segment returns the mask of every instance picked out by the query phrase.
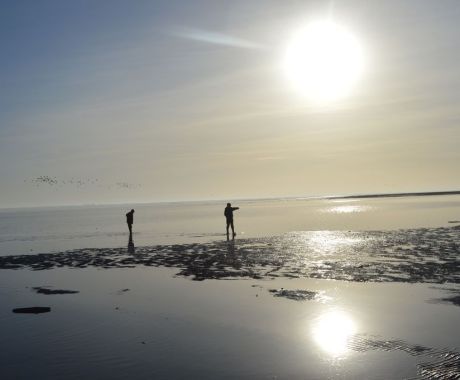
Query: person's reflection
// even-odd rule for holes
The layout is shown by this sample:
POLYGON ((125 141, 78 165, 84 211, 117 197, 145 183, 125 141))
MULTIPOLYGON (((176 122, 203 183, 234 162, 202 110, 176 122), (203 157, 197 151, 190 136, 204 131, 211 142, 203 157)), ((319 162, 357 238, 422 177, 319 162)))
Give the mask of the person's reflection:
POLYGON ((224 258, 224 262, 226 266, 229 270, 229 276, 231 276, 234 271, 237 270, 237 271, 241 270, 242 264, 241 258, 239 257, 237 249, 235 250, 235 240, 231 240, 227 242, 227 248, 226 246, 227 252, 225 253, 227 253, 224 258))
POLYGON ((132 233, 129 234, 128 249, 128 253, 132 254, 135 253, 135 247, 132 237, 132 233))
POLYGON ((233 256, 235 255, 235 245, 234 240, 231 241, 227 239, 227 254, 233 256))

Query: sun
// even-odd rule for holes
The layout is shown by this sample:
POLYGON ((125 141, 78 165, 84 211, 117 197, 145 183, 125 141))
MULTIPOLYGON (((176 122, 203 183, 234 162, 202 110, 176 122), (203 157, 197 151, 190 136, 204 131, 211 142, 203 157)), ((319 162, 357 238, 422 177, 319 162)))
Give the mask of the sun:
POLYGON ((316 102, 332 101, 348 96, 364 72, 364 58, 362 49, 359 42, 352 33, 345 28, 330 20, 313 22, 295 33, 288 44, 284 58, 283 67, 288 79, 301 94, 316 102))

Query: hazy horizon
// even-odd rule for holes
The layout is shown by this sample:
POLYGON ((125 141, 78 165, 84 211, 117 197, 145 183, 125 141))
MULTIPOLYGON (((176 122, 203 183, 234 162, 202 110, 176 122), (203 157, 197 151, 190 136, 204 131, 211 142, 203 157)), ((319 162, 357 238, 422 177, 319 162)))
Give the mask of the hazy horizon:
POLYGON ((460 81, 457 74, 460 58, 458 49, 460 5, 457 1, 343 1, 236 1, 229 3, 201 0, 183 3, 178 1, 100 2, 47 0, 39 3, 31 1, 4 3, 0 17, 0 43, 3 58, 0 62, 0 179, 0 208, 37 206, 274 198, 356 194, 450 191, 459 189, 460 81), (348 95, 326 102, 298 93, 283 71, 283 60, 292 35, 302 26, 324 19, 331 20, 352 33, 363 52, 363 69, 348 95))
POLYGON ((270 197, 249 197, 202 199, 161 200, 153 201, 140 201, 136 202, 128 201, 113 202, 109 203, 98 202, 88 203, 76 203, 58 204, 54 203, 37 205, 17 205, 5 207, 0 207, 0 210, 27 209, 79 207, 102 207, 121 206, 134 207, 142 205, 165 204, 182 204, 203 203, 203 204, 212 203, 243 202, 274 201, 299 201, 332 200, 348 200, 350 201, 357 200, 393 198, 421 197, 460 195, 460 189, 458 190, 409 192, 397 193, 393 192, 389 193, 369 193, 365 194, 361 193, 347 194, 329 194, 305 196, 299 195, 278 196, 270 197))

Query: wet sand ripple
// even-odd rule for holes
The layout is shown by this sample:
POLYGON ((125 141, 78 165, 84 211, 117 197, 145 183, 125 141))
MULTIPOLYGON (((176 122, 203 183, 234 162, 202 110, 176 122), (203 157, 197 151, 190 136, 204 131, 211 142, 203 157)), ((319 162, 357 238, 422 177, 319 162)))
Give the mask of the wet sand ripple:
POLYGON ((456 351, 448 349, 437 349, 409 343, 403 340, 386 340, 378 337, 361 334, 351 338, 348 345, 351 350, 362 352, 373 350, 386 351, 401 351, 413 356, 421 357, 424 361, 417 365, 418 375, 410 380, 435 380, 460 379, 460 353, 456 351))

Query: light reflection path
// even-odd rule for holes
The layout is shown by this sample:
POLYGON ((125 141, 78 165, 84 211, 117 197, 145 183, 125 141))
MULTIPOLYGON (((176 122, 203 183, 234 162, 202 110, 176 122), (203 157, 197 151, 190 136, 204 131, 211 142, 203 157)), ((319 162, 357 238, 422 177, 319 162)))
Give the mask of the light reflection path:
POLYGON ((321 315, 314 321, 312 329, 312 336, 320 348, 335 358, 344 356, 349 349, 349 342, 356 332, 356 325, 353 319, 346 312, 339 310, 333 310, 321 315))
POLYGON ((343 205, 341 206, 336 206, 325 209, 324 212, 329 213, 341 214, 358 213, 368 211, 372 208, 368 206, 356 205, 343 205))
POLYGON ((346 235, 336 231, 314 231, 308 236, 304 236, 304 244, 312 249, 316 252, 326 252, 330 253, 348 246, 356 245, 362 242, 363 239, 356 237, 350 237, 346 235))

